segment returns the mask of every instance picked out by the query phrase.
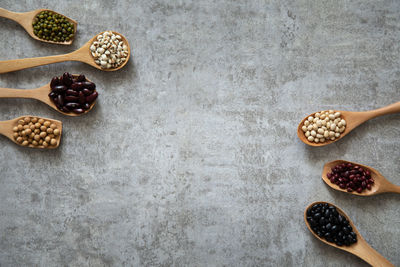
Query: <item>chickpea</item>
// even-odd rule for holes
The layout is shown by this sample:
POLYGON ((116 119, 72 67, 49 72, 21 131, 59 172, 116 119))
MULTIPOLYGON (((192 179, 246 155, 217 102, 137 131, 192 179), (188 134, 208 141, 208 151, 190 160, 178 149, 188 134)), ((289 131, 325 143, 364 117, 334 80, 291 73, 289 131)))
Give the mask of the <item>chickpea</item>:
POLYGON ((48 147, 48 142, 44 141, 42 145, 45 147, 48 147))
POLYGON ((25 121, 23 120, 18 120, 18 124, 23 125, 25 124, 25 121))
POLYGON ((28 141, 23 141, 22 144, 23 146, 27 146, 28 145, 28 141))
POLYGON ((51 123, 50 128, 54 129, 53 130, 57 128, 56 124, 52 124, 51 123))
POLYGON ((29 127, 29 125, 25 125, 24 124, 23 129, 28 129, 29 127))
POLYGON ((20 123, 17 127, 19 131, 22 131, 24 129, 22 125, 20 123))
POLYGON ((32 120, 28 117, 25 117, 24 119, 25 123, 28 123, 32 120))
POLYGON ((48 128, 47 131, 48 134, 52 134, 53 133, 53 129, 52 128, 48 128))
POLYGON ((39 141, 39 145, 42 145, 44 141, 42 139, 40 140, 39 141))
POLYGON ((54 134, 50 134, 49 137, 51 138, 55 138, 55 135, 54 134))
POLYGON ((44 123, 44 119, 40 119, 39 118, 38 123, 43 124, 44 123))
POLYGON ((15 132, 13 134, 14 138, 15 138, 19 137, 19 133, 15 132))
POLYGON ((13 126, 13 131, 16 132, 18 131, 18 127, 16 125, 14 128, 13 126))
POLYGON ((40 128, 41 124, 42 123, 37 122, 39 123, 35 123, 35 128, 40 128))
POLYGON ((40 133, 40 129, 35 129, 34 132, 35 134, 39 134, 40 133))
POLYGON ((49 127, 51 123, 49 122, 51 121, 45 121, 44 124, 44 126, 49 127))
POLYGON ((56 145, 57 144, 57 140, 53 138, 52 138, 50 142, 51 145, 56 145))
POLYGON ((45 138, 47 134, 46 132, 42 132, 38 135, 42 138, 45 138))
POLYGON ((37 141, 41 140, 40 139, 40 135, 34 135, 34 139, 37 141))
POLYGON ((26 140, 27 141, 28 140, 28 136, 24 136, 22 137, 24 141, 26 140))
POLYGON ((33 132, 36 128, 35 127, 35 126, 36 125, 31 125, 30 128, 33 132))
POLYGON ((25 133, 27 132, 23 131, 21 132, 22 136, 25 136, 27 134, 25 133))
POLYGON ((31 121, 33 122, 31 123, 37 123, 38 122, 38 118, 34 117, 34 119, 33 117, 31 121))
POLYGON ((46 131, 47 127, 43 125, 40 127, 41 132, 42 131, 46 131))
POLYGON ((36 146, 39 144, 36 140, 33 140, 32 143, 35 147, 36 146))
POLYGON ((29 136, 29 138, 32 138, 33 139, 35 135, 35 133, 31 133, 29 136))
POLYGON ((55 136, 58 136, 60 134, 60 130, 58 129, 54 129, 53 133, 54 133, 55 136))
POLYGON ((44 140, 46 141, 44 142, 50 143, 51 138, 48 136, 46 136, 44 140))
POLYGON ((23 142, 23 138, 21 137, 19 137, 15 140, 19 143, 22 143, 23 142))
POLYGON ((32 130, 28 128, 28 130, 27 128, 24 132, 29 135, 32 133, 32 130))
POLYGON ((31 143, 32 143, 33 139, 32 138, 28 138, 28 142, 31 143))

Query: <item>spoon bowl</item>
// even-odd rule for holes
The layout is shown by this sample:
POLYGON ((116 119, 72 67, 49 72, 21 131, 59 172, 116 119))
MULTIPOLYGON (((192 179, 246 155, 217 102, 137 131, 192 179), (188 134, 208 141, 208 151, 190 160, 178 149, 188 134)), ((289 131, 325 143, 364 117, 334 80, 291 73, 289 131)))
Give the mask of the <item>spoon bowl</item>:
POLYGON ((91 54, 90 47, 99 34, 103 34, 105 32, 102 32, 96 35, 80 48, 71 53, 60 55, 42 57, 30 58, 11 60, 0 61, 0 73, 6 73, 33 67, 50 64, 67 61, 77 61, 85 63, 100 70, 105 71, 116 71, 120 69, 126 65, 130 57, 130 47, 128 42, 126 38, 121 34, 117 32, 113 31, 112 32, 117 35, 120 35, 123 41, 126 45, 128 49, 128 54, 125 61, 119 66, 115 68, 105 69, 95 63, 95 60, 91 54))
MULTIPOLYGON (((35 99, 40 101, 46 104, 57 111, 65 115, 69 116, 73 116, 73 117, 82 115, 87 113, 92 110, 97 100, 96 100, 91 104, 89 109, 85 110, 83 113, 79 114, 71 112, 67 113, 60 110, 57 107, 48 95, 51 91, 50 83, 49 83, 41 87, 34 89, 18 89, 4 88, 0 88, 0 98, 26 98, 35 99)), ((72 74, 73 77, 77 77, 80 75, 72 74)), ((91 80, 85 78, 89 81, 91 80)))
POLYGON ((361 112, 343 111, 339 111, 341 114, 341 118, 346 121, 346 126, 344 132, 342 132, 340 136, 334 140, 326 140, 325 142, 321 143, 310 142, 306 137, 303 131, 302 132, 302 127, 306 119, 310 116, 314 116, 317 112, 311 114, 307 116, 302 120, 298 126, 297 130, 297 134, 300 140, 304 143, 311 146, 315 147, 319 147, 331 144, 341 139, 348 134, 355 128, 366 121, 376 117, 381 116, 388 114, 400 113, 400 101, 395 103, 378 109, 367 111, 361 112))
POLYGON ((18 145, 23 146, 14 139, 13 135, 14 131, 13 132, 13 127, 17 126, 19 120, 23 120, 26 117, 35 117, 49 121, 52 123, 56 124, 58 130, 59 129, 60 130, 60 134, 56 137, 57 142, 56 145, 45 147, 42 145, 35 146, 31 144, 26 147, 45 149, 53 149, 58 147, 60 143, 61 139, 62 131, 62 122, 57 120, 46 118, 39 117, 30 115, 25 115, 27 116, 22 116, 11 120, 5 121, 0 121, 0 134, 4 135, 5 136, 18 145))
POLYGON ((319 240, 329 245, 334 247, 348 252, 362 259, 368 263, 373 266, 389 267, 395 267, 391 263, 375 250, 371 247, 369 245, 361 235, 351 220, 343 210, 332 204, 327 202, 314 202, 307 207, 304 212, 304 220, 307 227, 314 236, 319 240), (334 243, 329 242, 324 239, 319 237, 311 228, 307 220, 307 210, 317 204, 328 204, 335 207, 340 215, 341 215, 349 221, 349 223, 353 229, 353 231, 357 236, 357 242, 352 244, 349 246, 339 246, 334 243))
POLYGON ((397 186, 391 183, 379 172, 373 168, 368 166, 353 162, 341 160, 334 160, 336 161, 329 162, 324 165, 322 174, 322 178, 325 183, 333 189, 351 194, 362 196, 370 196, 383 193, 389 192, 396 193, 400 193, 400 186, 397 186), (355 191, 349 192, 345 189, 342 189, 337 185, 331 182, 327 176, 327 173, 331 172, 331 169, 337 165, 343 163, 349 163, 360 166, 365 170, 369 170, 371 172, 371 176, 374 180, 374 184, 372 186, 370 191, 366 189, 359 193, 355 191))
POLYGON ((39 9, 28 12, 20 13, 16 12, 12 12, 2 8, 0 8, 0 17, 4 17, 12 20, 20 24, 32 38, 43 42, 55 44, 68 45, 72 44, 73 40, 74 40, 77 28, 77 22, 74 20, 64 15, 49 9, 39 9), (71 40, 62 42, 56 42, 48 40, 41 39, 37 36, 34 33, 32 24, 38 14, 43 11, 49 11, 56 14, 60 15, 64 17, 70 22, 74 25, 74 36, 71 40))

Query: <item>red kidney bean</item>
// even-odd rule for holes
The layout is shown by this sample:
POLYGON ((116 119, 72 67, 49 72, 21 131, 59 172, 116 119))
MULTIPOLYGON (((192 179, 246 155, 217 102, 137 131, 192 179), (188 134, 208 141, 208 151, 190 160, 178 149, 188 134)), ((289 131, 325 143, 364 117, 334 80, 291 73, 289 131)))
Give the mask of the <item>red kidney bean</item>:
POLYGON ((63 95, 58 95, 57 100, 57 101, 59 104, 59 105, 63 106, 64 104, 64 99, 63 95))
POLYGON ((56 86, 60 84, 60 81, 58 77, 53 77, 50 83, 50 88, 52 89, 56 86))
POLYGON ((79 108, 71 110, 75 113, 80 114, 84 112, 85 111, 81 108, 79 108))
POLYGON ((69 89, 66 91, 66 95, 78 96, 78 92, 75 91, 71 89, 69 89))
POLYGON ((65 106, 66 107, 70 109, 76 109, 80 107, 80 104, 79 103, 69 102, 70 103, 66 103, 65 106))
POLYGON ((65 100, 68 102, 78 102, 79 98, 80 97, 76 96, 67 95, 66 97, 65 95, 65 100))
POLYGON ((96 91, 94 92, 90 95, 86 97, 86 102, 90 103, 89 104, 93 103, 96 99, 98 95, 98 94, 96 91))
POLYGON ((48 96, 51 98, 53 98, 57 95, 53 92, 50 92, 48 96))
POLYGON ((58 93, 56 94, 61 94, 65 92, 67 89, 67 87, 63 85, 58 85, 53 88, 53 92, 58 93))
POLYGON ((71 86, 71 89, 76 90, 74 91, 81 90, 83 87, 83 83, 81 82, 75 82, 77 83, 73 83, 71 86))
POLYGON ((90 109, 90 105, 87 103, 86 102, 83 106, 84 109, 86 110, 90 109))
POLYGON ((84 94, 81 90, 79 93, 79 102, 82 106, 83 105, 86 103, 86 99, 84 94))
POLYGON ((62 77, 62 81, 64 85, 69 86, 73 83, 72 75, 66 72, 67 73, 64 73, 62 77))
POLYGON ((90 95, 93 91, 90 90, 86 88, 85 87, 82 91, 86 96, 90 95))
POLYGON ((77 77, 76 81, 81 82, 87 81, 86 80, 86 79, 85 75, 81 74, 77 77))
POLYGON ((83 81, 83 87, 88 89, 93 90, 96 88, 95 84, 92 82, 85 81, 84 83, 83 81))

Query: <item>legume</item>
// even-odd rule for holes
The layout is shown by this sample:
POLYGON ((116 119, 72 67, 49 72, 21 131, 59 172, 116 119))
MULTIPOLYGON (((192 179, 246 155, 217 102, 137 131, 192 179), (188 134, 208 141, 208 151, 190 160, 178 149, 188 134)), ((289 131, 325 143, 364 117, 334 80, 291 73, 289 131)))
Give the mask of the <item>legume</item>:
POLYGON ((349 246, 352 244, 357 242, 357 236, 353 230, 348 220, 344 216, 339 213, 335 207, 326 203, 324 204, 320 203, 314 205, 308 209, 306 213, 308 222, 313 232, 322 238, 329 242, 334 243, 339 246, 345 245, 349 246))
POLYGON ((35 18, 32 24, 34 34, 41 39, 49 41, 60 42, 70 41, 74 36, 74 24, 65 17, 59 14, 49 11, 41 11, 35 18))
POLYGON ((343 163, 339 164, 332 168, 330 173, 327 173, 327 178, 333 183, 337 185, 342 189, 346 189, 349 193, 355 191, 358 193, 362 193, 362 191, 366 189, 371 190, 374 183, 374 179, 371 176, 370 170, 366 169, 354 164, 350 163, 343 163))
POLYGON ((57 128, 56 124, 51 124, 51 122, 43 119, 39 119, 36 117, 26 117, 22 120, 19 120, 17 126, 13 127, 13 136, 16 141, 20 144, 24 146, 36 147, 41 146, 46 147, 51 146, 55 146, 59 137, 61 133, 60 129, 57 128), (53 131, 48 132, 49 129, 53 131), (50 126, 51 128, 47 128, 50 126))
POLYGON ((314 116, 310 116, 303 122, 302 130, 307 138, 308 141, 317 143, 321 143, 325 142, 329 140, 333 141, 341 135, 345 130, 346 125, 346 121, 341 118, 341 113, 331 110, 325 111, 317 112, 314 116))

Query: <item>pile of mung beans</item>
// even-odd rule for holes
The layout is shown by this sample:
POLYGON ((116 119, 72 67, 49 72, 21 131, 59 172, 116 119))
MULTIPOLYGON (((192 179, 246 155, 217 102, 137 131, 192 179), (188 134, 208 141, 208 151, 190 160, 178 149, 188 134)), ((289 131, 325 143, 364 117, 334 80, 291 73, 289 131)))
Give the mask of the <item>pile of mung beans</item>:
POLYGON ((74 36, 74 24, 65 17, 59 14, 46 10, 39 13, 35 18, 32 24, 34 34, 41 39, 49 41, 59 42, 63 42, 72 40, 74 36))
POLYGON ((56 124, 42 118, 34 117, 24 117, 23 119, 19 120, 17 125, 13 129, 13 136, 16 142, 24 146, 38 147, 42 146, 44 147, 55 146, 57 145, 57 141, 60 137, 61 133, 60 129, 58 129, 56 124))

